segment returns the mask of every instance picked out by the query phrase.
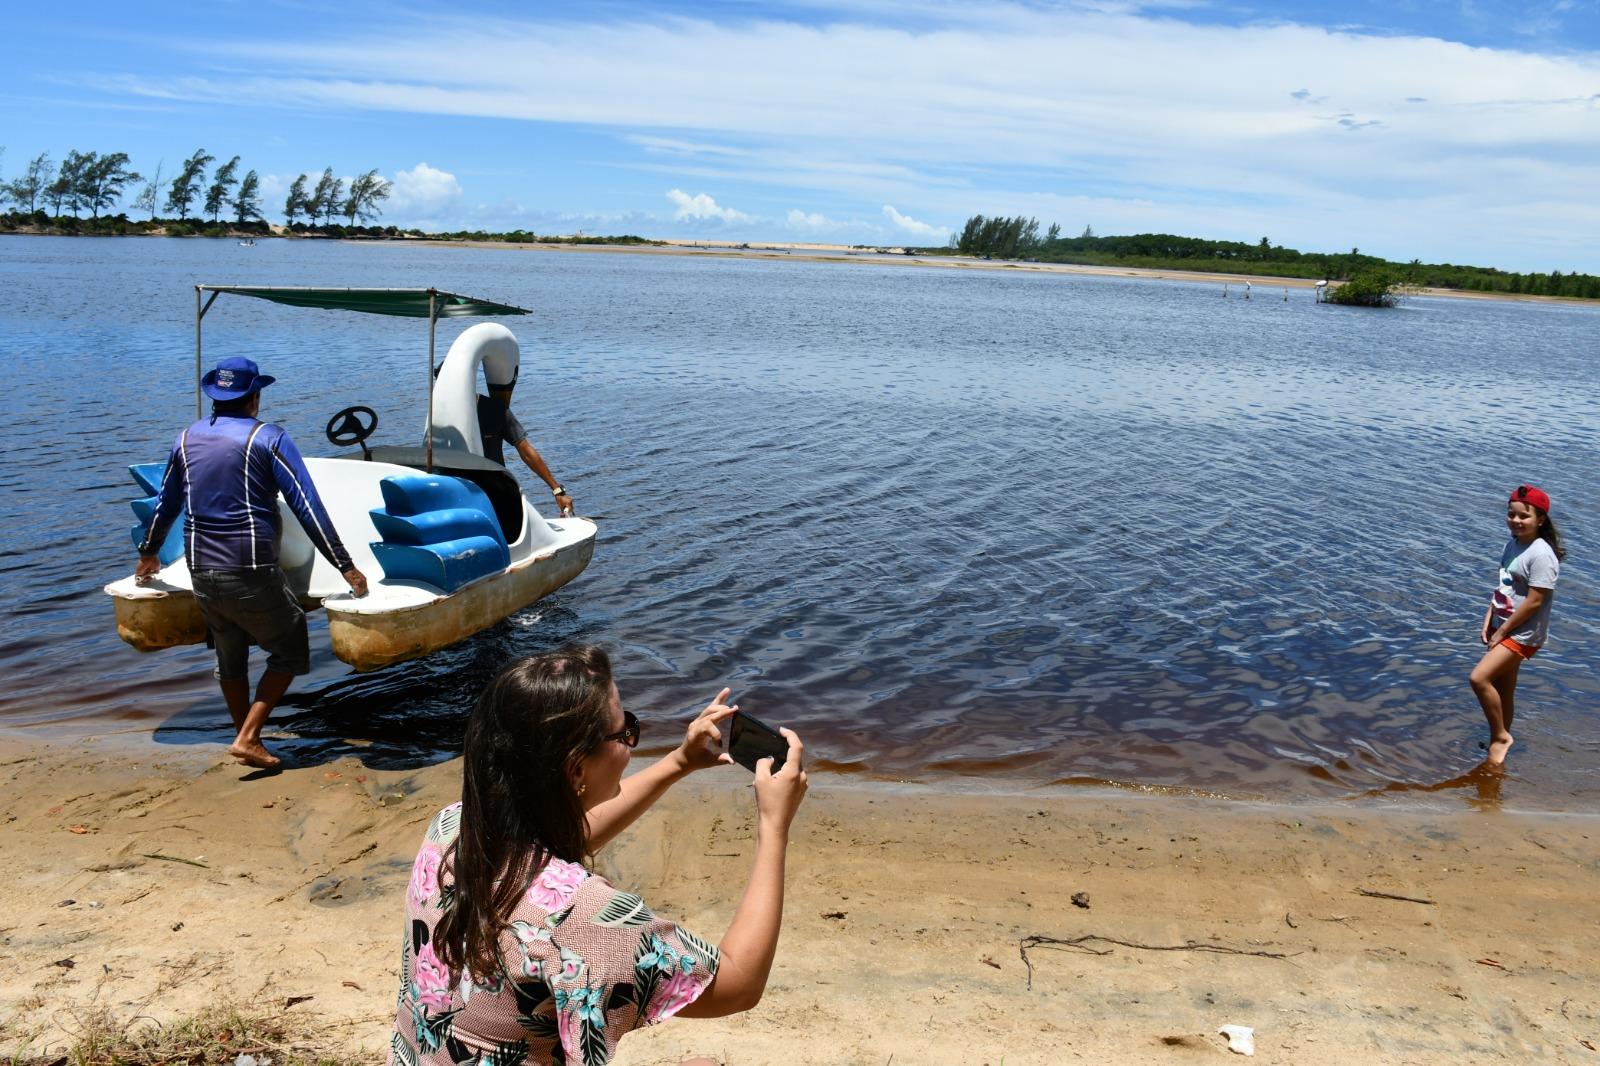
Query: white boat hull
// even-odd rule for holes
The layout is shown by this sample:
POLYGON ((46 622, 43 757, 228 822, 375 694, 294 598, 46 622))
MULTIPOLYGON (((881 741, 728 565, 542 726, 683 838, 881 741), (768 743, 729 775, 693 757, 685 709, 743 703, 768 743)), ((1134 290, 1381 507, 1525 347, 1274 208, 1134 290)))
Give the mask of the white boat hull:
POLYGON ((358 671, 368 671, 426 655, 479 632, 563 586, 583 571, 592 557, 594 541, 592 536, 544 555, 517 563, 502 573, 486 577, 430 603, 376 613, 344 609, 361 603, 344 596, 341 603, 325 602, 334 654, 358 671))
MULTIPOLYGON (((432 653, 482 631, 567 584, 587 567, 593 555, 594 540, 591 536, 545 555, 517 562, 506 571, 485 577, 451 594, 417 604, 377 611, 349 609, 362 603, 344 595, 339 602, 321 604, 328 614, 331 645, 335 656, 360 672, 375 670, 432 653)), ((143 653, 203 642, 207 630, 192 590, 175 586, 150 586, 123 589, 107 586, 114 602, 118 637, 143 653)), ((319 604, 302 604, 314 610, 319 604)))

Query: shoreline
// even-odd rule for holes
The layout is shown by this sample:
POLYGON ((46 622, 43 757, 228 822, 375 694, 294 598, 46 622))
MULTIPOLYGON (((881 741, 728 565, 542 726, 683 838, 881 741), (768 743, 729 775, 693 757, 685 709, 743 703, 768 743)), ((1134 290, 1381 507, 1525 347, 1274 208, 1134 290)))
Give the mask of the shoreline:
MULTIPOLYGON (((814 777, 827 780, 836 788, 869 790, 894 799, 917 796, 969 800, 1067 800, 1201 802, 1236 807, 1324 815, 1358 812, 1379 815, 1453 815, 1467 809, 1519 816, 1600 819, 1600 806, 1586 806, 1560 794, 1536 794, 1533 802, 1520 802, 1526 794, 1514 770, 1503 774, 1484 773, 1481 763, 1440 781, 1413 782, 1391 781, 1378 785, 1323 792, 1266 791, 1084 776, 1057 778, 1028 777, 1025 767, 993 767, 984 771, 877 769, 833 761, 818 752, 808 762, 814 777), (1513 787, 1513 799, 1506 803, 1501 796, 1508 781, 1513 787)), ((197 738, 171 743, 158 743, 149 727, 140 725, 124 729, 80 728, 34 736, 30 729, 0 724, 0 767, 5 765, 12 750, 57 750, 70 745, 93 745, 103 758, 139 764, 155 760, 209 766, 223 759, 232 731, 218 726, 214 740, 197 738)), ((361 758, 359 749, 312 759, 293 750, 294 733, 272 725, 264 738, 285 756, 287 767, 302 772, 330 762, 361 758)), ((645 747, 636 750, 635 759, 651 763, 670 749, 645 747)), ((426 773, 459 760, 453 757, 409 768, 406 773, 426 773)), ((35 728, 47 733, 48 723, 35 728)))
MULTIPOLYGON (((1600 866, 1600 815, 1312 807, 1147 795, 1007 795, 950 793, 818 774, 794 829, 783 939, 765 1000, 752 1014, 714 1021, 679 1021, 627 1036, 615 1060, 621 1066, 673 1062, 695 1052, 734 1062, 951 1062, 1170 1061, 1174 1051, 1227 1055, 1219 1024, 1252 1025, 1262 1059, 1306 1063, 1455 1061, 1585 1056, 1580 1040, 1600 1041, 1600 975, 1593 889, 1600 866), (1027 937, 1112 937, 1084 945, 1098 955, 1041 942, 1030 950, 1032 990, 1018 946, 1027 937)), ((369 1061, 384 1048, 392 1018, 405 885, 424 824, 459 792, 459 760, 408 771, 369 770, 353 757, 260 777, 204 748, 152 749, 139 758, 92 741, 66 746, 0 740, 0 807, 12 875, 0 884, 0 1054, 60 1055, 74 1013, 97 1007, 167 1023, 231 994, 315 1018, 341 1036, 330 1054, 369 1061)), ((753 853, 753 810, 744 773, 733 768, 682 783, 599 858, 598 870, 703 936, 721 937, 753 853)))
MULTIPOLYGON (((1126 266, 986 260, 957 256, 928 256, 897 250, 882 251, 855 246, 777 242, 743 242, 739 245, 663 238, 655 245, 493 241, 421 237, 355 238, 317 235, 306 237, 275 232, 268 236, 240 231, 224 237, 177 237, 169 239, 206 239, 233 240, 239 238, 330 241, 364 245, 398 245, 529 251, 693 256, 780 261, 867 263, 952 269, 1011 270, 1095 277, 1127 277, 1164 281, 1240 285, 1248 283, 1263 290, 1262 300, 1270 289, 1315 289, 1317 280, 1307 278, 1126 266)), ((1430 287, 1405 288, 1399 295, 1578 306, 1600 306, 1600 300, 1573 297, 1478 291, 1430 287)), ((0 236, 91 238, 169 238, 165 233, 107 234, 60 234, 17 231, 0 236)))
MULTIPOLYGON (((451 247, 524 251, 693 256, 757 260, 844 263, 973 270, 1008 270, 1095 277, 1131 277, 1149 280, 1236 285, 1248 283, 1262 290, 1261 299, 1270 299, 1268 289, 1315 289, 1315 279, 1134 267, 1012 261, 988 261, 956 256, 926 256, 878 253, 849 246, 752 242, 746 247, 685 241, 662 241, 663 246, 616 245, 419 239, 409 242, 418 246, 451 247)), ((1600 301, 1571 297, 1486 292, 1420 287, 1400 295, 1580 306, 1600 306, 1600 301)), ((356 240, 345 243, 368 244, 376 242, 356 240)))

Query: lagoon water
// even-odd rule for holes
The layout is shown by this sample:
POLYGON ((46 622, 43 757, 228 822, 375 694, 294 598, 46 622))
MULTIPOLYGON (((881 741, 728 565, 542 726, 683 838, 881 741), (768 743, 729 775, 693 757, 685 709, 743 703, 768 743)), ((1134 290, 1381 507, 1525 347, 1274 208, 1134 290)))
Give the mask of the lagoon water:
MULTIPOLYGON (((0 479, 8 525, 0 552, 0 728, 42 738, 126 733, 180 746, 228 739, 205 648, 141 655, 118 641, 102 585, 132 569, 129 463, 160 459, 191 414, 194 282, 438 287, 533 307, 535 316, 509 320, 525 352, 515 408, 555 471, 602 529, 591 568, 565 589, 453 650, 371 675, 354 675, 328 652, 323 622, 313 622, 313 666, 276 717, 281 747, 303 762, 354 752, 375 766, 413 765, 453 755, 475 690, 507 658, 577 640, 602 642, 618 659, 625 701, 647 718, 644 750, 664 750, 686 715, 728 683, 746 711, 800 728, 821 765, 873 775, 1007 787, 1100 782, 1273 798, 1393 797, 1477 802, 1483 782, 1452 781, 1476 762, 1485 725, 1465 682, 1504 533, 1502 494, 1524 479, 1549 488, 1571 552, 1555 601, 1551 645, 1523 671, 1511 773, 1499 790, 1508 806, 1571 810, 1600 808, 1600 600, 1592 579, 1600 546, 1600 308, 1417 298, 1388 313, 1315 305, 1308 290, 1223 299, 1220 285, 882 265, 316 242, 4 237, 0 242, 0 419, 7 441, 0 479)), ((379 443, 420 439, 427 325, 221 298, 206 318, 207 357, 248 353, 279 378, 264 407, 311 454, 333 454, 321 430, 333 410, 361 402, 380 412, 379 443)), ((441 322, 439 355, 466 322, 441 322)))

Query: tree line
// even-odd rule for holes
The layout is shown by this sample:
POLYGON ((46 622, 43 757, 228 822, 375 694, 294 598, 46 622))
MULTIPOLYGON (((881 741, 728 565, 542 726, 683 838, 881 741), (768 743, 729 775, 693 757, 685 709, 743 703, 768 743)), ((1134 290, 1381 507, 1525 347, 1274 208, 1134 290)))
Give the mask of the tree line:
POLYGON ((1425 264, 1416 258, 1404 264, 1361 253, 1358 247, 1347 253, 1304 252, 1274 244, 1267 236, 1254 243, 1157 234, 1098 237, 1089 226, 1078 237, 1062 237, 1059 224, 1053 224, 1041 235, 1035 218, 973 215, 951 239, 948 250, 958 254, 1001 259, 1028 259, 1040 261, 1346 280, 1366 271, 1383 270, 1399 284, 1478 291, 1600 299, 1600 277, 1582 273, 1507 272, 1492 268, 1447 264, 1425 264))
MULTIPOLYGON (((225 212, 239 226, 263 219, 260 176, 254 168, 239 176, 241 157, 236 155, 208 172, 217 158, 202 147, 183 162, 169 184, 163 185, 161 162, 149 179, 131 168, 128 154, 69 151, 58 165, 43 151, 32 159, 16 179, 0 182, 0 207, 10 203, 21 215, 79 219, 86 210, 94 221, 113 208, 133 189, 132 209, 148 212, 153 223, 162 210, 187 224, 194 209, 217 225, 225 212)), ((378 218, 393 186, 373 169, 351 179, 348 185, 328 167, 313 187, 304 172, 292 184, 283 211, 288 226, 303 216, 313 225, 330 225, 335 217, 345 217, 351 226, 378 218)))

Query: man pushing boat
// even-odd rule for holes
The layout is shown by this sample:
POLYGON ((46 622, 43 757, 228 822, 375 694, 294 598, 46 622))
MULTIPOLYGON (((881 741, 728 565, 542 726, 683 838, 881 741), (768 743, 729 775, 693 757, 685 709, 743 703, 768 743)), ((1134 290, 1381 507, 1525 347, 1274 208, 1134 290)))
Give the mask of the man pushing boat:
POLYGON ((259 421, 260 392, 276 379, 261 373, 255 361, 236 357, 222 360, 202 379, 201 388, 213 402, 212 414, 189 425, 174 443, 160 487, 157 505, 140 546, 135 578, 142 585, 161 569, 158 551, 179 511, 185 511, 184 549, 196 599, 216 650, 216 676, 237 733, 228 753, 247 765, 271 770, 282 762, 261 743, 260 732, 295 676, 309 672, 309 645, 305 614, 278 563, 281 525, 276 498, 281 493, 312 543, 343 576, 356 597, 366 596, 367 581, 344 547, 295 444, 280 426, 259 421), (251 700, 248 676, 249 645, 253 642, 267 653, 266 669, 251 700))

